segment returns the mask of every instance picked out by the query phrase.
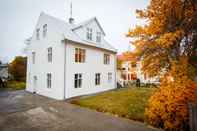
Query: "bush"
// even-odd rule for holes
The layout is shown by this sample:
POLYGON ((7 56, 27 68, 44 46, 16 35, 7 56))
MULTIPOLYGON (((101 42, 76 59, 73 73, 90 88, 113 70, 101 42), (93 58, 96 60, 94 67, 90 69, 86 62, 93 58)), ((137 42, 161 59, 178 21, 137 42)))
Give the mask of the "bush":
POLYGON ((187 76, 184 71, 184 68, 179 68, 177 67, 172 69, 172 72, 167 75, 170 76, 175 76, 173 77, 165 77, 162 81, 160 88, 156 92, 149 100, 149 102, 148 106, 145 111, 145 116, 148 123, 156 127, 164 128, 165 130, 182 131, 188 131, 189 129, 189 122, 188 103, 191 102, 197 102, 197 92, 196 94, 197 88, 197 83, 195 83, 188 79, 187 76))
POLYGON ((7 87, 12 89, 15 90, 20 90, 25 89, 26 85, 26 83, 25 82, 13 81, 8 81, 7 83, 7 87))

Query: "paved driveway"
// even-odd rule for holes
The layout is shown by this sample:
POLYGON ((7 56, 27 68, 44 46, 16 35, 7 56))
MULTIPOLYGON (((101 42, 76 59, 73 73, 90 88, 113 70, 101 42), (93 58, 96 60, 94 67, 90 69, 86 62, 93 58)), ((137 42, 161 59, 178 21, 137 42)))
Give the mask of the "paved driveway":
POLYGON ((28 93, 24 91, 16 91, 8 92, 4 91, 0 93, 0 131, 159 131, 158 129, 154 129, 146 126, 144 124, 125 119, 116 117, 91 110, 84 108, 79 107, 68 103, 64 101, 58 101, 37 95, 28 93))

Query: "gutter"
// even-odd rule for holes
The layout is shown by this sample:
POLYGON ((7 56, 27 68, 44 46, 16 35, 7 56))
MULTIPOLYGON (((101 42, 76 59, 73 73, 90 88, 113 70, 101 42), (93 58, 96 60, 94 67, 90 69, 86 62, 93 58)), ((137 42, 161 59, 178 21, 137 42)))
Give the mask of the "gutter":
POLYGON ((95 46, 94 44, 92 45, 88 44, 84 44, 79 42, 68 39, 65 38, 65 40, 70 41, 72 43, 79 44, 84 46, 88 46, 94 48, 96 48, 102 50, 108 51, 114 53, 112 54, 117 54, 117 49, 116 51, 108 49, 101 47, 95 46))

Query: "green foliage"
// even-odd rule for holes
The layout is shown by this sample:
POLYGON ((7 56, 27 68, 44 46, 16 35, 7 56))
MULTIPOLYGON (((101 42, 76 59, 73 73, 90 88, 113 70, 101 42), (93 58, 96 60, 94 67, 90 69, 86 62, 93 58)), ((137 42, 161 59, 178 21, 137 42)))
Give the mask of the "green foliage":
POLYGON ((26 78, 26 69, 27 59, 26 57, 18 56, 9 64, 9 72, 13 78, 13 79, 17 81, 21 81, 25 82, 26 78))
POLYGON ((85 97, 78 100, 73 100, 71 103, 97 110, 98 111, 103 112, 107 112, 115 115, 118 116, 127 118, 140 121, 144 121, 144 114, 145 108, 147 104, 148 99, 156 89, 157 88, 124 88, 126 89, 122 89, 111 91, 106 92, 93 96, 85 97))

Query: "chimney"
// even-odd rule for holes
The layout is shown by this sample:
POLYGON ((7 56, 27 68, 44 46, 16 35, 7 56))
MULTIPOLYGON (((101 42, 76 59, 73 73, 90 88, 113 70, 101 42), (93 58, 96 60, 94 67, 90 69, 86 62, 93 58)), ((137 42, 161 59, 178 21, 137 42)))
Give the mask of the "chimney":
POLYGON ((72 18, 72 3, 71 1, 70 8, 70 15, 69 22, 70 24, 74 24, 74 18, 72 18))
POLYGON ((72 24, 74 24, 74 18, 70 17, 69 19, 69 23, 72 24))

